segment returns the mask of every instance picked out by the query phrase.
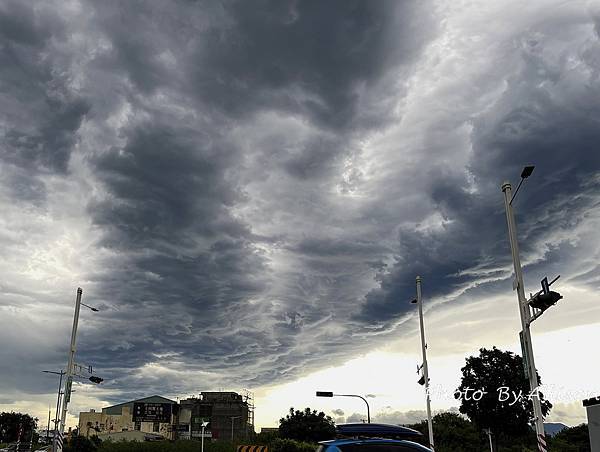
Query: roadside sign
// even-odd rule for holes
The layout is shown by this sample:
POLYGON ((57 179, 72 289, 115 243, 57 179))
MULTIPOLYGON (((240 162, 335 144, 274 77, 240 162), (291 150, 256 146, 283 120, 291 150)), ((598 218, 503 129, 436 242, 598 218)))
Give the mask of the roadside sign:
POLYGON ((171 419, 171 404, 167 403, 154 403, 134 402, 133 417, 133 422, 153 422, 170 423, 171 419))

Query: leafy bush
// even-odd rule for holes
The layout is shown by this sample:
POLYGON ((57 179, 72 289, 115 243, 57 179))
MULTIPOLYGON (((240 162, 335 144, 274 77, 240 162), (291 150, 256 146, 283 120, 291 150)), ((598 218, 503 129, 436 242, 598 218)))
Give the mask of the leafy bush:
POLYGON ((101 442, 96 436, 93 436, 89 439, 83 436, 78 436, 73 436, 71 440, 66 443, 63 449, 63 452, 96 452, 101 442))
MULTIPOLYGON (((194 440, 180 440, 175 442, 167 441, 147 442, 125 441, 107 441, 103 442, 97 452, 200 452, 200 441, 194 440)), ((205 440, 204 447, 204 452, 235 452, 238 445, 227 441, 219 441, 213 442, 205 440)))
POLYGON ((588 452, 592 449, 590 447, 588 424, 581 424, 574 427, 566 428, 552 438, 549 438, 549 445, 551 450, 559 450, 562 452, 588 452))
POLYGON ((314 452, 316 448, 316 445, 310 443, 297 441, 296 440, 288 439, 277 438, 272 441, 269 447, 269 452, 314 452))
POLYGON ((289 414, 284 418, 280 419, 279 433, 282 438, 287 438, 302 441, 318 442, 318 441, 331 439, 335 437, 335 424, 331 417, 324 415, 326 414, 306 407, 304 411, 296 410, 292 407, 289 411, 289 414))

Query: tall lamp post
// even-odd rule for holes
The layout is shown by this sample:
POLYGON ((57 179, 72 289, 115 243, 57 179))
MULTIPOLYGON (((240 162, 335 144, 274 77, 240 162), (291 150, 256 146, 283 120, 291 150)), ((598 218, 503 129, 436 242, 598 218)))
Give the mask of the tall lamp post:
MULTIPOLYGON (((513 196, 510 182, 504 182, 501 188, 504 194, 505 207, 515 278, 513 286, 517 291, 519 308, 522 330, 520 334, 524 364, 526 368, 531 390, 534 415, 534 420, 538 441, 538 449, 542 452, 547 451, 543 421, 544 421, 538 390, 539 384, 534 360, 534 356, 531 338, 530 325, 535 318, 539 317, 539 314, 532 318, 529 303, 533 300, 526 300, 525 295, 522 270, 521 267, 514 214, 512 203, 515 198, 522 183, 527 178, 532 174, 534 166, 525 166, 521 174, 521 180, 513 196)), ((546 279, 546 287, 545 292, 548 292, 547 288, 548 284, 546 279)), ((539 293, 535 296, 539 298, 539 293)))
POLYGON ((65 427, 68 404, 70 400, 74 369, 74 357, 76 350, 76 337, 81 304, 86 307, 95 312, 99 310, 81 302, 82 288, 77 289, 76 303, 73 324, 70 344, 68 362, 66 370, 66 380, 64 390, 62 408, 58 438, 55 438, 56 446, 56 452, 62 452, 63 444, 63 436, 65 427))
POLYGON ((334 394, 333 392, 321 391, 317 391, 316 394, 317 397, 337 397, 341 396, 342 397, 353 397, 362 399, 365 403, 367 407, 367 418, 369 424, 370 422, 370 410, 369 405, 366 399, 363 397, 359 395, 349 394, 334 394))
POLYGON ((206 421, 203 421, 201 424, 201 452, 204 452, 204 442, 205 428, 208 424, 210 422, 206 421))
POLYGON ((428 422, 429 440, 429 446, 433 451, 434 447, 434 443, 432 422, 430 398, 429 379, 427 358, 426 353, 427 346, 425 338, 422 301, 421 282, 421 276, 416 276, 416 286, 417 298, 410 303, 417 304, 419 312, 420 328, 420 333, 422 349, 422 354, 423 362, 422 366, 423 372, 423 382, 426 394, 426 406, 428 422))
POLYGON ((59 372, 44 370, 43 373, 54 374, 60 376, 57 394, 57 402, 55 415, 54 422, 53 445, 52 452, 56 452, 56 440, 58 428, 60 406, 62 391, 61 393, 62 381, 63 377, 66 373, 62 370, 59 372))

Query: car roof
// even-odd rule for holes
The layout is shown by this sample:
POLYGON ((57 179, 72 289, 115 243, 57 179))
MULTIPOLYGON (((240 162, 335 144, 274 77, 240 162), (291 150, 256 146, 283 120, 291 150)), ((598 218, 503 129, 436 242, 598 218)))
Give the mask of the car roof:
POLYGON ((388 437, 415 438, 421 437, 422 433, 416 430, 403 426, 390 424, 372 423, 348 423, 346 424, 338 424, 336 427, 336 431, 339 435, 350 436, 365 436, 388 437))
POLYGON ((340 446, 356 444, 356 445, 367 444, 392 444, 410 446, 416 450, 427 451, 431 450, 417 443, 410 441, 406 440, 402 440, 381 438, 368 438, 354 439, 346 438, 342 439, 323 441, 319 442, 320 445, 328 447, 333 446, 337 447, 340 446))
POLYGON ((324 441, 318 443, 322 445, 332 446, 336 446, 348 444, 373 443, 378 443, 385 444, 383 443, 396 444, 402 444, 407 442, 404 440, 400 440, 385 438, 361 438, 357 439, 349 438, 343 438, 345 439, 340 439, 324 441))

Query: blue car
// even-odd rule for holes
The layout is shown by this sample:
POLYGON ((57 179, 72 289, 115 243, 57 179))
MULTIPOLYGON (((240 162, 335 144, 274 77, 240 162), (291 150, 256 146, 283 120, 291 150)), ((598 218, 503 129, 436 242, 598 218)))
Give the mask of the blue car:
POLYGON ((395 425, 385 424, 366 424, 341 424, 336 427, 336 432, 338 436, 343 438, 320 442, 316 452, 431 452, 431 449, 425 447, 410 440, 423 436, 420 432, 409 428, 395 425))

